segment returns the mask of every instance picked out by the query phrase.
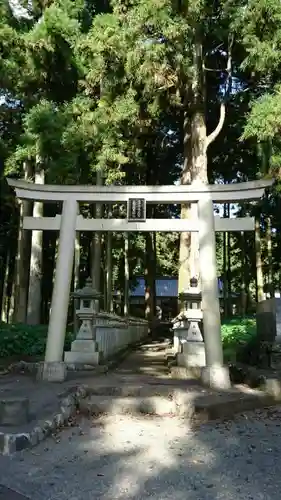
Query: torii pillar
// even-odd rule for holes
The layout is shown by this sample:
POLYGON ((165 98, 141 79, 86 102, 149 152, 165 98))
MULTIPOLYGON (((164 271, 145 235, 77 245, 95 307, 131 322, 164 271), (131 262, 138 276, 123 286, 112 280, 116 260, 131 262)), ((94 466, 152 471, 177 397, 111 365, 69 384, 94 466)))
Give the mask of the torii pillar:
POLYGON ((199 254, 200 276, 202 295, 202 301, 203 321, 206 365, 202 370, 202 381, 207 385, 214 388, 227 389, 231 387, 228 367, 224 367, 223 356, 223 352, 221 336, 221 323, 216 258, 216 248, 213 203, 209 192, 205 196, 200 198, 198 202, 199 234, 199 254))
POLYGON ((77 201, 71 198, 63 201, 63 207, 60 228, 58 254, 57 258, 55 280, 52 297, 45 358, 45 362, 40 365, 37 376, 40 379, 57 382, 65 380, 66 376, 66 365, 63 361, 63 356, 65 337, 65 333, 67 322, 68 307, 71 288, 71 284, 73 267, 78 206, 77 201))

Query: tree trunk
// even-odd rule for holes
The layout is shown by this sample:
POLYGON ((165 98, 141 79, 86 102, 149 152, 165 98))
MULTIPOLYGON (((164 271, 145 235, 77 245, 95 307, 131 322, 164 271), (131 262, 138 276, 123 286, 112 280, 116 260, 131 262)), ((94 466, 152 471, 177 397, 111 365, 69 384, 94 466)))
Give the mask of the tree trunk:
POLYGON ((5 269, 3 283, 2 303, 1 308, 1 321, 6 322, 8 322, 9 318, 8 304, 9 274, 10 261, 11 251, 8 249, 6 256, 5 265, 5 269))
POLYGON ((262 267, 261 244, 260 225, 260 221, 259 217, 256 217, 255 224, 255 239, 256 261, 256 288, 257 302, 260 302, 264 300, 264 289, 263 272, 262 267))
MULTIPOLYGON (((13 322, 18 323, 26 323, 29 277, 29 273, 31 256, 31 235, 30 231, 22 229, 22 222, 24 217, 32 215, 32 203, 27 200, 19 200, 20 206, 20 221, 18 235, 18 244, 16 260, 15 283, 15 308, 13 322)), ((23 166, 24 172, 24 179, 27 181, 32 178, 32 167, 30 162, 26 161, 23 166)))
POLYGON ((8 251, 7 246, 2 253, 0 263, 1 261, 0 278, 0 305, 1 307, 0 318, 2 318, 2 309, 4 292, 5 284, 5 279, 7 266, 8 258, 8 251))
POLYGON ((15 274, 16 264, 17 246, 18 232, 16 228, 19 226, 19 213, 18 211, 12 215, 12 217, 16 216, 16 220, 12 218, 11 223, 12 228, 11 235, 8 241, 9 249, 9 257, 8 280, 6 292, 7 304, 7 321, 10 323, 13 319, 15 308, 15 274))
MULTIPOLYGON (((156 286, 155 282, 156 276, 156 249, 154 243, 155 243, 153 233, 147 232, 145 235, 145 302, 145 317, 149 322, 149 330, 152 334, 154 320, 156 312, 156 286)), ((157 180, 154 164, 154 160, 149 148, 148 148, 146 152, 147 165, 146 176, 146 185, 152 185, 156 184, 157 180)), ((154 218, 155 214, 154 206, 148 205, 147 208, 147 218, 154 218)))
MULTIPOLYGON (((41 321, 41 298, 42 276, 42 251, 43 231, 32 231, 31 250, 30 268, 29 289, 28 300, 27 323, 33 325, 38 325, 41 321)), ((38 202, 34 202, 33 211, 33 217, 43 217, 43 202, 38 202)), ((44 170, 43 169, 35 172, 35 183, 40 184, 44 184, 45 180, 44 170)))
POLYGON ((243 230, 241 233, 241 312, 242 316, 245 316, 247 307, 247 301, 246 282, 246 277, 247 273, 246 264, 245 234, 243 230))
MULTIPOLYGON (((80 281, 80 232, 76 232, 75 246, 74 261, 74 290, 78 290, 79 289, 80 281)), ((76 310, 78 306, 78 301, 77 299, 73 299, 73 328, 75 336, 78 332, 79 328, 79 320, 76 313, 76 310)))
MULTIPOLYGON (((48 324, 51 302, 53 286, 53 278, 55 266, 56 259, 57 245, 57 234, 53 231, 43 231, 43 265, 42 288, 42 317, 41 319, 43 324, 48 324)), ((49 217, 53 215, 48 214, 49 217)))
MULTIPOLYGON (((206 91, 202 41, 200 31, 201 28, 198 22, 194 30, 193 73, 192 85, 188 87, 183 82, 182 97, 185 107, 183 123, 183 150, 184 158, 181 182, 183 184, 195 183, 198 184, 208 184, 207 165, 207 150, 209 146, 218 136, 223 126, 225 118, 225 101, 221 102, 219 122, 213 132, 207 136, 205 112, 206 91)), ((199 240, 198 233, 181 233, 180 246, 178 293, 183 292, 185 288, 189 287, 191 275, 192 274, 199 278, 199 240)), ((231 86, 231 55, 232 39, 229 39, 227 66, 226 71, 227 75, 225 96, 228 94, 231 86)), ((195 212, 187 205, 183 205, 181 211, 181 218, 195 217, 195 212)))
MULTIPOLYGON (((228 291, 228 317, 232 316, 232 288, 231 277, 232 279, 231 272, 231 233, 227 231, 227 242, 228 240, 227 247, 227 271, 228 279, 227 277, 228 291)), ((228 205, 228 213, 230 213, 230 209, 228 205)))
MULTIPOLYGON (((197 79, 194 83, 194 87, 192 91, 193 99, 193 105, 190 118, 186 115, 184 119, 184 163, 181 181, 182 184, 196 183, 207 183, 207 141, 204 106, 204 98, 202 94, 204 87, 200 67, 198 71, 197 79)), ((199 252, 198 233, 187 233, 183 232, 180 237, 179 266, 178 294, 184 292, 190 285, 190 280, 193 276, 199 278, 199 252)), ((181 218, 197 218, 197 204, 190 204, 188 205, 183 205, 181 211, 181 218)), ((200 64, 200 56, 202 59, 201 46, 197 48, 196 55, 197 66, 200 64)), ((181 310, 184 304, 180 304, 181 310)))
MULTIPOLYGON (((112 250, 112 241, 113 233, 109 231, 106 236, 106 311, 113 312, 113 294, 112 296, 113 290, 113 273, 112 250)), ((112 218, 112 207, 113 206, 109 205, 108 210, 108 219, 112 218)))
POLYGON ((102 257, 102 266, 103 272, 102 277, 103 297, 103 310, 106 311, 107 307, 107 283, 106 268, 107 262, 106 264, 107 254, 107 235, 108 234, 104 233, 101 241, 102 257))
POLYGON ((112 232, 108 232, 107 236, 106 257, 106 310, 109 312, 113 312, 112 288, 113 282, 113 277, 112 256, 112 232))
POLYGON ((2 303, 2 320, 8 323, 12 321, 14 310, 14 289, 15 291, 14 282, 15 273, 16 255, 16 239, 12 238, 9 242, 9 250, 7 254, 6 269, 4 280, 3 292, 2 303))
MULTIPOLYGON (((99 292, 101 288, 101 233, 95 232, 91 244, 91 275, 93 287, 99 292)), ((99 219, 102 218, 103 212, 103 205, 100 203, 96 203, 95 208, 95 218, 99 219)), ((103 182, 102 172, 97 170, 96 175, 96 186, 102 186, 103 182)))
POLYGON ((268 289, 270 296, 270 297, 274 297, 274 293, 273 272, 273 266, 272 245, 272 233, 271 220, 269 216, 267 219, 266 240, 267 251, 268 265, 267 280, 268 278, 268 289))
POLYGON ((129 281, 130 277, 129 268, 129 237, 128 233, 124 233, 124 316, 128 316, 129 314, 129 281))
POLYGON ((150 323, 150 332, 152 328, 152 323, 155 316, 156 310, 156 301, 155 278, 155 251, 153 243, 153 234, 149 232, 145 233, 146 245, 146 253, 145 276, 146 287, 145 292, 145 317, 150 323))
MULTIPOLYGON (((205 112, 205 80, 202 44, 200 36, 200 27, 197 26, 195 34, 193 60, 193 78, 192 85, 183 91, 183 98, 186 108, 184 114, 183 125, 184 147, 184 160, 181 180, 181 184, 208 184, 207 167, 207 150, 209 145, 216 139, 222 128, 225 117, 225 104, 221 103, 220 116, 217 127, 209 136, 207 136, 205 112)), ((180 241, 178 293, 182 292, 189 287, 191 274, 198 278, 199 276, 199 254, 198 233, 181 233, 180 241)), ((197 216, 197 209, 193 208, 189 205, 183 205, 181 211, 181 218, 188 218, 197 216)), ((228 67, 227 71, 230 71, 231 60, 229 54, 228 67)))
MULTIPOLYGON (((228 315, 228 288, 229 290, 228 283, 228 268, 227 264, 228 248, 227 249, 228 242, 227 233, 223 231, 223 292, 224 314, 225 319, 228 315)), ((224 204, 224 214, 223 212, 224 217, 227 217, 228 212, 227 211, 227 204, 224 204)))

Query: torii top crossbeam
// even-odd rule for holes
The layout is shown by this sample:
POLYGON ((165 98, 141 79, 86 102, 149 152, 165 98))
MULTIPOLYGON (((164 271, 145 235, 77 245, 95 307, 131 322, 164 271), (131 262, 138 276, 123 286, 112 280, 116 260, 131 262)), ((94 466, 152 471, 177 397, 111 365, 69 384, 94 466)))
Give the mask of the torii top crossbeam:
POLYGON ((144 198, 147 203, 159 203, 164 204, 196 202, 202 198, 205 194, 210 193, 213 202, 218 203, 232 203, 240 201, 255 200, 259 199, 263 196, 265 189, 271 186, 275 182, 271 179, 229 184, 217 184, 207 185, 203 184, 155 186, 114 186, 72 185, 53 185, 45 184, 41 185, 30 182, 8 178, 7 183, 16 190, 17 197, 21 199, 28 199, 38 201, 62 201, 70 199, 74 199, 79 202, 102 202, 107 203, 124 202, 128 201, 130 197, 136 197, 144 198))

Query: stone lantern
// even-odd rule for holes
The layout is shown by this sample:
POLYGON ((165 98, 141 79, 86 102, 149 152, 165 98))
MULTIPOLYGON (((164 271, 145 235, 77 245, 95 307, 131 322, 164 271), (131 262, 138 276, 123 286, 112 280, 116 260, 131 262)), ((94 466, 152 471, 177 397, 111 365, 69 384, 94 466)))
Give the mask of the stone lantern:
POLYGON ((75 298, 78 306, 76 310, 76 314, 81 323, 76 339, 71 343, 71 351, 65 352, 65 362, 67 363, 97 365, 99 362, 99 356, 98 347, 96 341, 96 331, 95 320, 98 310, 99 299, 102 295, 92 287, 92 281, 90 277, 86 281, 86 286, 80 290, 78 290, 71 295, 75 298))
POLYGON ((190 288, 181 294, 182 301, 185 305, 185 307, 179 318, 180 322, 177 328, 177 336, 178 340, 177 349, 177 361, 179 366, 192 367, 200 367, 205 366, 205 347, 203 339, 203 314, 201 308, 202 295, 196 278, 192 278, 190 281, 190 288))
POLYGON ((190 288, 181 294, 182 301, 185 305, 184 316, 186 324, 187 332, 186 340, 203 342, 202 331, 203 333, 203 327, 201 306, 202 296, 200 288, 198 286, 198 281, 195 277, 190 280, 190 288))

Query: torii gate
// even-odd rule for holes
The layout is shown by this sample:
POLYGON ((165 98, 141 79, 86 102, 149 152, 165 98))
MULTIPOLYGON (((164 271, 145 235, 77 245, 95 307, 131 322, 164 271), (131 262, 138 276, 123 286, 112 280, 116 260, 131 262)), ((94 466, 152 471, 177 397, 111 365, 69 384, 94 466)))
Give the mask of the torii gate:
POLYGON ((249 217, 232 219, 214 217, 213 203, 231 203, 261 199, 265 190, 273 184, 273 180, 263 180, 227 185, 216 184, 212 185, 198 184, 175 186, 134 186, 40 185, 21 180, 7 179, 9 185, 15 189, 18 198, 45 202, 63 201, 62 215, 54 217, 24 217, 22 223, 23 229, 36 230, 59 230, 59 245, 51 307, 45 359, 42 375, 45 380, 54 381, 63 380, 66 375, 66 368, 63 359, 63 354, 73 263, 76 231, 114 231, 131 232, 138 231, 199 232, 199 259, 202 296, 203 323, 205 335, 206 366, 204 370, 204 379, 211 387, 226 388, 230 386, 228 369, 223 366, 223 355, 221 333, 220 311, 217 281, 215 231, 254 231, 254 218, 249 217), (172 219, 146 219, 146 203, 177 204, 198 203, 198 220, 172 219), (84 219, 78 212, 78 202, 99 203, 109 203, 126 202, 128 209, 127 219, 84 219))

